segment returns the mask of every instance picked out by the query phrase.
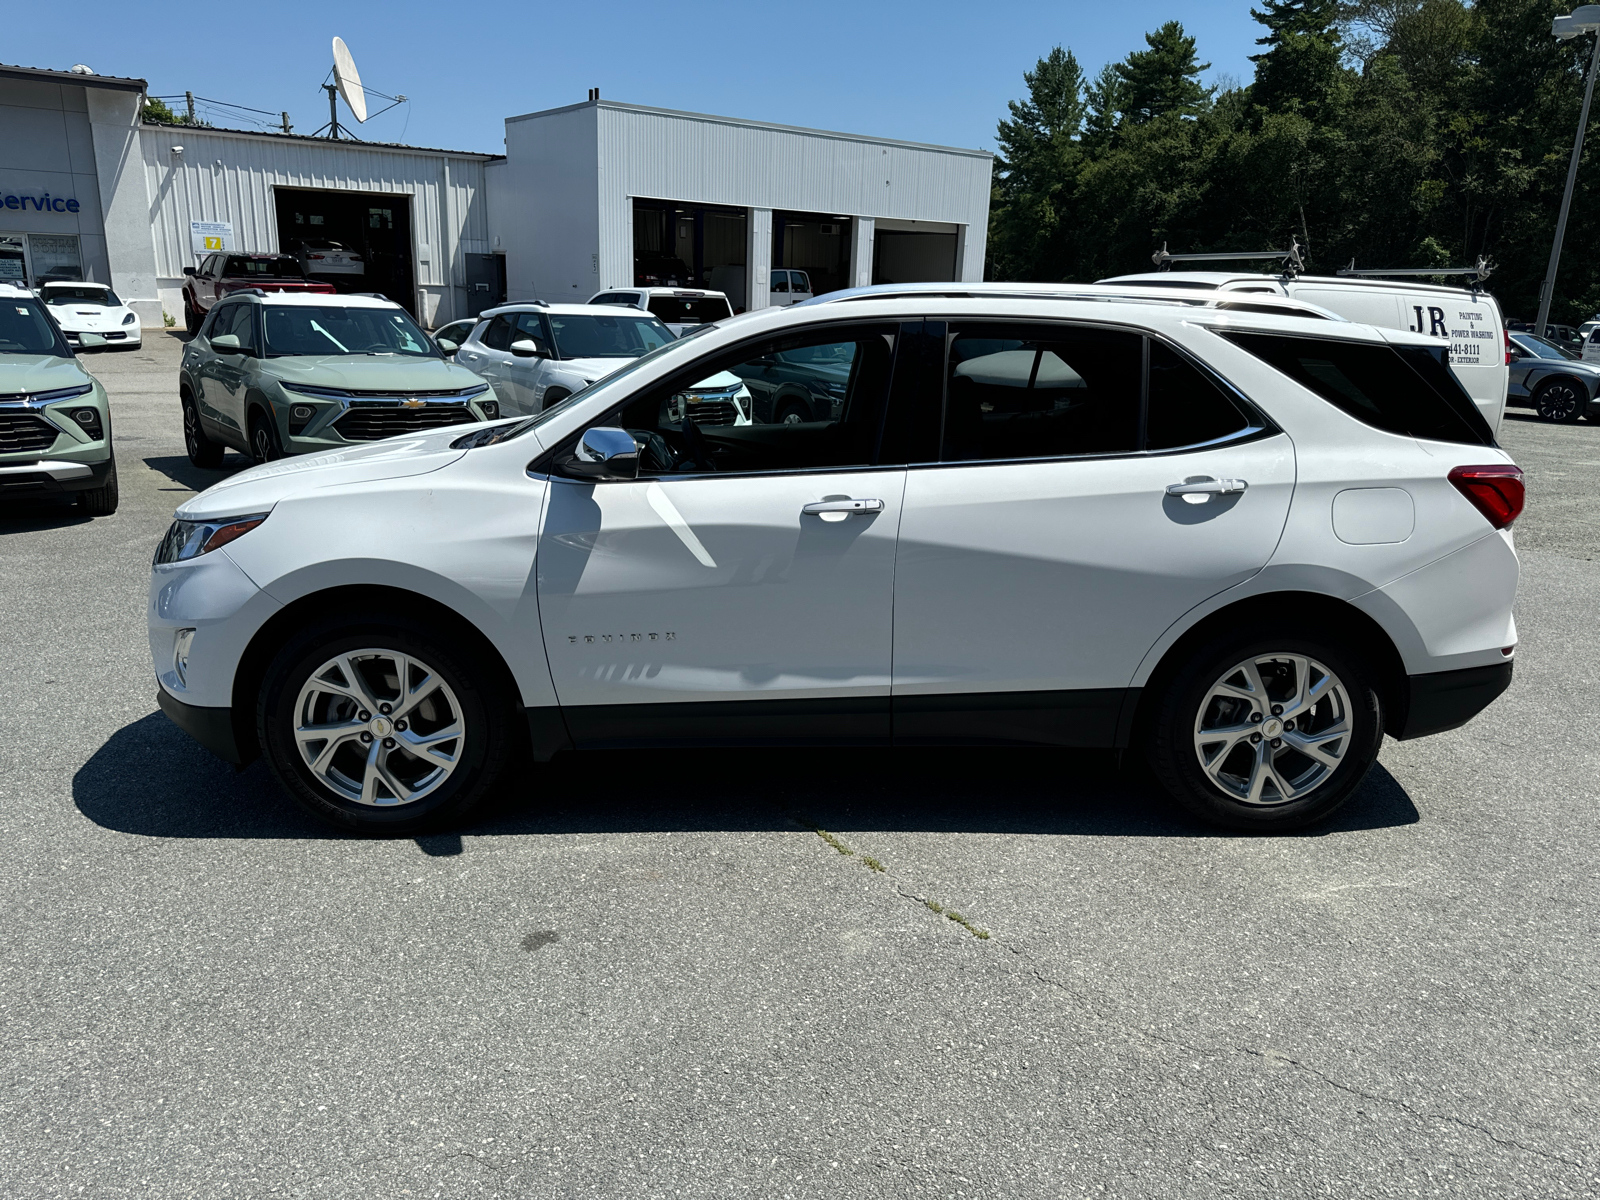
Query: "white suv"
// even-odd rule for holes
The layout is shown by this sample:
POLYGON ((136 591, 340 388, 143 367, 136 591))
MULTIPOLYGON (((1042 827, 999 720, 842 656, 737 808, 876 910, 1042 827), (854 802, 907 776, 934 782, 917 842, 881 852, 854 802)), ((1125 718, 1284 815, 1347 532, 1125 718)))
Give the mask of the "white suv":
POLYGON ((1375 760, 1384 732, 1407 739, 1466 723, 1511 682, 1517 564, 1510 527, 1523 505, 1522 479, 1428 336, 1347 323, 1266 296, 1239 303, 1084 287, 1072 298, 1030 297, 964 284, 959 294, 838 293, 809 305, 751 313, 638 358, 565 403, 525 419, 427 433, 242 472, 184 503, 154 560, 148 626, 162 709, 204 744, 234 763, 264 754, 288 791, 344 828, 401 832, 461 818, 519 760, 543 761, 565 747, 683 744, 1017 744, 1138 749, 1175 800, 1212 821, 1247 830, 1288 830, 1322 818, 1350 796, 1375 760), (849 366, 841 405, 811 421, 712 426, 676 417, 670 400, 695 382, 803 348, 849 366))
POLYGON ((648 312, 660 319, 677 338, 686 333, 699 327, 734 315, 727 295, 723 292, 677 288, 647 288, 611 289, 598 293, 587 302, 592 305, 621 305, 648 312))

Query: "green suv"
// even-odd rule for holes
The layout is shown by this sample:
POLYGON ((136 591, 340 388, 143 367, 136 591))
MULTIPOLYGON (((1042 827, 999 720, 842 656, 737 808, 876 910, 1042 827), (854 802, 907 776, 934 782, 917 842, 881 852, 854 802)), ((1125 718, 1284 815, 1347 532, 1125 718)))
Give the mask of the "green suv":
MULTIPOLYGON (((39 299, 30 290, 0 282, 0 499, 75 492, 78 506, 91 516, 114 513, 118 504, 118 483, 112 447, 109 402, 102 385, 81 366, 64 336, 39 299)), ((81 334, 84 346, 105 344, 98 334, 81 334)))
POLYGON ((216 467, 228 446, 245 453, 258 463, 292 455, 330 451, 356 444, 448 426, 498 419, 500 410, 488 383, 470 370, 446 360, 440 350, 397 303, 376 296, 275 293, 246 288, 217 303, 185 350, 180 367, 179 388, 188 456, 196 466, 216 467))

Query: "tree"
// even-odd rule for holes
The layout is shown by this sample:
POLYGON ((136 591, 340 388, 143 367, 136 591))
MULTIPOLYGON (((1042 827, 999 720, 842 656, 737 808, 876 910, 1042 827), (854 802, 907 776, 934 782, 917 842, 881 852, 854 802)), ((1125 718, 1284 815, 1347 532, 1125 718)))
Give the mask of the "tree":
POLYGON ((1009 102, 1010 119, 999 121, 996 192, 990 250, 991 266, 1008 277, 1031 279, 1058 269, 1060 254, 1052 245, 1058 240, 1061 210, 1068 204, 1081 152, 1078 142, 1085 114, 1083 73, 1074 55, 1058 46, 1024 75, 1028 99, 1009 102))
POLYGON ((1181 23, 1171 20, 1146 37, 1148 50, 1132 52, 1114 68, 1120 87, 1121 110, 1126 120, 1141 125, 1162 116, 1195 116, 1210 103, 1213 91, 1199 83, 1199 75, 1211 65, 1196 63, 1196 40, 1184 33, 1181 23))
POLYGON ((1303 107, 1314 120, 1324 119, 1321 109, 1330 103, 1343 80, 1342 49, 1337 23, 1340 15, 1339 0, 1266 0, 1263 10, 1251 9, 1252 16, 1266 28, 1266 34, 1256 42, 1268 49, 1251 57, 1257 68, 1252 100, 1269 112, 1303 107))
POLYGON ((197 127, 210 127, 210 123, 200 119, 191 120, 186 113, 180 114, 171 109, 165 102, 156 98, 148 98, 142 110, 142 120, 154 124, 191 125, 197 127))

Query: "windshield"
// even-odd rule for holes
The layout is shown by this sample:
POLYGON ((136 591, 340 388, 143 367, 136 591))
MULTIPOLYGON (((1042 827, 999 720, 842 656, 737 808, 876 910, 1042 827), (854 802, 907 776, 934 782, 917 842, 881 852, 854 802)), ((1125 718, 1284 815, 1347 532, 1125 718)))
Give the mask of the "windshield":
POLYGON ((31 299, 8 299, 0 300, 0 353, 13 354, 48 355, 71 358, 71 352, 59 335, 55 324, 41 305, 31 299))
POLYGON ((564 359, 599 358, 634 358, 673 341, 672 335, 660 321, 647 317, 628 317, 604 315, 581 315, 551 314, 548 320, 557 353, 564 359))
POLYGON ((1540 358, 1572 360, 1580 357, 1545 338, 1535 335, 1519 334, 1513 336, 1513 341, 1524 350, 1540 358))
POLYGON ((50 286, 44 290, 43 297, 46 303, 55 306, 77 303, 89 303, 106 306, 120 306, 122 301, 107 287, 92 285, 75 285, 73 286, 50 286))
POLYGON ((681 297, 656 295, 649 298, 649 311, 664 322, 690 324, 712 322, 733 315, 726 297, 681 297))
POLYGON ((227 260, 224 275, 228 277, 279 277, 304 278, 297 259, 289 256, 257 259, 241 257, 234 257, 227 260))
POLYGON ((435 345, 401 309, 326 305, 265 305, 264 309, 265 345, 267 357, 284 356, 388 354, 425 358, 441 357, 435 345))

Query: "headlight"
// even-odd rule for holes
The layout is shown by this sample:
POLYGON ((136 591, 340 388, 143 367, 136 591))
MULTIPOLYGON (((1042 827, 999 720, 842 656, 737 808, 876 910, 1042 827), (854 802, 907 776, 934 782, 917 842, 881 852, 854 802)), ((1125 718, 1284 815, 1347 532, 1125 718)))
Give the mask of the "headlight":
POLYGON ((89 394, 93 391, 93 384, 86 384, 67 388, 60 389, 39 393, 34 393, 29 397, 33 402, 52 402, 89 394))
POLYGON ((251 515, 227 517, 206 521, 175 520, 156 550, 153 566, 188 560, 224 546, 264 522, 270 514, 260 513, 251 515))
POLYGON ((134 324, 136 320, 135 314, 129 312, 122 321, 121 325, 126 326, 134 324))

